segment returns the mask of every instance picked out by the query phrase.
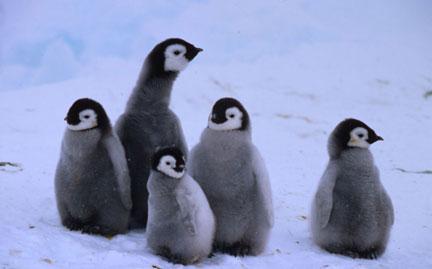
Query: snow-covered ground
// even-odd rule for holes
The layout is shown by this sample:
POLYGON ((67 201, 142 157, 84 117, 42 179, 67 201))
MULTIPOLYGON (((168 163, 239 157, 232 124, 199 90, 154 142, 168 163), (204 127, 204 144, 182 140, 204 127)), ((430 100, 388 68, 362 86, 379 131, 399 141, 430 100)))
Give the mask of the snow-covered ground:
POLYGON ((172 108, 179 115, 190 147, 197 143, 213 103, 220 97, 231 96, 240 99, 251 114, 254 140, 266 160, 273 189, 276 221, 267 249, 262 256, 239 258, 218 254, 193 268, 432 268, 432 175, 401 172, 398 168, 413 171, 432 170, 432 96, 426 99, 425 94, 432 90, 432 16, 432 4, 428 1, 237 1, 228 4, 218 0, 184 2, 177 1, 129 1, 76 3, 53 1, 34 2, 16 1, 0 2, 0 161, 20 163, 23 170, 5 171, 0 166, 0 268, 179 268, 153 255, 146 246, 144 231, 136 231, 109 239, 69 231, 61 226, 55 204, 53 177, 65 125, 63 118, 74 100, 81 97, 90 97, 102 102, 113 122, 122 113, 146 54, 153 45, 169 36, 182 37, 205 49, 177 79, 172 98, 172 108), (356 117, 367 123, 386 140, 371 146, 384 184, 394 203, 396 219, 387 251, 380 259, 374 261, 353 259, 324 252, 312 243, 308 228, 310 201, 327 161, 326 142, 329 132, 345 117, 356 117))

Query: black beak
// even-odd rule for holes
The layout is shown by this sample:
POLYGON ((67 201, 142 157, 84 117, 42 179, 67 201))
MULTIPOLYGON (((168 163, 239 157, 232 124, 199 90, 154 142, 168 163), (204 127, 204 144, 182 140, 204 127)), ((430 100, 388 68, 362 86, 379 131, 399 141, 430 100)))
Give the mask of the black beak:
POLYGON ((67 115, 64 119, 66 122, 68 119, 67 115))
POLYGON ((185 167, 176 167, 173 169, 177 172, 183 172, 184 168, 185 167))
POLYGON ((194 47, 190 48, 189 48, 185 56, 189 61, 193 60, 199 52, 203 51, 203 49, 194 47))
POLYGON ((368 139, 369 144, 372 144, 378 141, 382 141, 384 140, 381 136, 375 135, 371 137, 368 139))

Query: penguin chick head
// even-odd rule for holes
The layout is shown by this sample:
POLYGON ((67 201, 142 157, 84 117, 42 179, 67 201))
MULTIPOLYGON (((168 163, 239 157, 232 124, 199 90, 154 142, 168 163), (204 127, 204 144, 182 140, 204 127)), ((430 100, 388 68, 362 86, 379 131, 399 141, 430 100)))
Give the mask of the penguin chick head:
POLYGON ((92 129, 97 127, 103 130, 106 130, 110 128, 110 123, 107 115, 104 109, 101 104, 91 99, 87 98, 82 98, 74 102, 70 108, 65 119, 68 129, 75 131, 82 131, 92 129))
POLYGON ((152 160, 152 167, 153 169, 162 173, 170 177, 179 179, 184 175, 185 171, 185 157, 181 150, 176 147, 170 147, 168 148, 164 148, 158 151, 153 155, 152 160))
POLYGON ((208 128, 219 131, 242 130, 246 130, 250 124, 249 120, 249 116, 246 110, 240 102, 233 98, 223 98, 218 100, 214 105, 208 121, 208 128))
POLYGON ((150 61, 151 67, 156 74, 164 74, 168 73, 173 72, 177 73, 184 70, 187 66, 189 62, 193 60, 198 53, 202 51, 202 49, 198 48, 186 41, 182 39, 178 38, 170 38, 156 45, 150 53, 147 59, 150 61))
POLYGON ((358 148, 369 148, 370 145, 380 140, 383 140, 383 138, 377 135, 374 130, 360 120, 350 118, 343 121, 338 124, 330 136, 329 143, 329 152, 336 151, 334 152, 339 152, 345 149, 357 147, 358 148))

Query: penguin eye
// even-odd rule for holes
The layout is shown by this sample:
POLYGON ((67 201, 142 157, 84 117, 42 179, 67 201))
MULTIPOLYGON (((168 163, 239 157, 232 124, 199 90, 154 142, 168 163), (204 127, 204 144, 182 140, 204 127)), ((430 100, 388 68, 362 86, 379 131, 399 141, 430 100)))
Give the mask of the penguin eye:
POLYGON ((233 114, 229 114, 230 119, 231 118, 234 118, 236 116, 233 114))
POLYGON ((85 115, 84 117, 85 119, 89 119, 90 117, 90 115, 85 115))
POLYGON ((175 50, 173 53, 175 54, 173 55, 179 55, 180 53, 180 51, 179 50, 175 50))
POLYGON ((166 161, 165 163, 166 165, 170 165, 172 164, 168 161, 166 161))
POLYGON ((358 135, 359 138, 363 138, 364 136, 365 135, 361 133, 359 134, 358 135))

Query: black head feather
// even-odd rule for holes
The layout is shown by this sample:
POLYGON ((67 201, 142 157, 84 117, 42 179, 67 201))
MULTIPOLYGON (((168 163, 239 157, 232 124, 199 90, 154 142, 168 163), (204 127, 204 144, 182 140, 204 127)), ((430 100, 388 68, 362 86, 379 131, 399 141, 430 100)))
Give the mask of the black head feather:
POLYGON ((187 49, 185 56, 189 62, 193 60, 198 53, 202 51, 202 49, 196 47, 190 43, 182 39, 178 38, 170 38, 156 45, 152 50, 147 57, 146 63, 149 69, 149 76, 165 76, 176 72, 170 71, 165 71, 164 64, 165 66, 165 51, 167 47, 171 45, 178 44, 182 45, 187 49))
POLYGON ((242 119, 242 124, 240 128, 237 130, 245 130, 249 128, 250 124, 250 120, 248 112, 246 110, 242 104, 237 100, 233 98, 225 97, 227 98, 222 98, 217 101, 212 108, 211 121, 216 124, 221 124, 228 120, 226 113, 226 110, 230 108, 236 107, 237 108, 241 111, 243 115, 241 121, 242 119))
POLYGON ((334 151, 339 153, 343 150, 349 148, 348 143, 351 138, 350 134, 352 130, 358 127, 361 127, 367 130, 368 134, 368 138, 366 141, 370 144, 372 144, 379 140, 383 140, 383 138, 377 135, 375 131, 363 122, 359 120, 351 118, 348 118, 338 124, 333 131, 330 136, 329 146, 331 146, 334 150, 334 151))
POLYGON ((79 113, 87 109, 91 109, 96 113, 97 117, 97 126, 94 128, 99 128, 102 130, 107 130, 111 129, 111 125, 108 117, 104 109, 100 103, 91 99, 87 98, 83 98, 75 101, 70 108, 65 118, 66 122, 70 125, 78 125, 80 122, 79 113))
POLYGON ((178 148, 173 146, 174 147, 168 147, 157 150, 156 153, 152 156, 151 161, 152 169, 157 170, 157 168, 159 164, 161 159, 165 156, 172 156, 176 161, 176 168, 174 168, 178 173, 179 171, 184 169, 185 165, 185 156, 182 151, 178 148))

